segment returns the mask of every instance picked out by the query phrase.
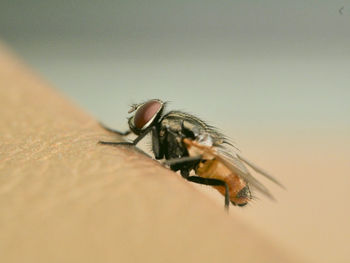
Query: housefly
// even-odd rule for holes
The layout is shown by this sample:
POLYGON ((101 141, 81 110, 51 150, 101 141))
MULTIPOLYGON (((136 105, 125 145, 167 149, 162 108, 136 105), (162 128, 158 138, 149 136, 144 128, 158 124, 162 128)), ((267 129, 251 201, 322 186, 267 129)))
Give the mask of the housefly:
POLYGON ((252 176, 244 165, 244 163, 251 167, 255 171, 265 176, 280 185, 275 179, 242 157, 237 155, 233 155, 229 149, 232 146, 225 136, 214 128, 195 116, 181 111, 171 111, 164 113, 166 103, 158 99, 153 99, 142 103, 132 105, 128 113, 134 113, 128 120, 129 130, 125 132, 115 130, 102 126, 107 130, 116 134, 125 136, 133 132, 137 136, 132 142, 110 142, 100 141, 101 144, 114 145, 129 145, 134 146, 150 132, 152 136, 152 150, 156 159, 166 159, 166 164, 174 171, 180 171, 181 175, 189 181, 200 184, 209 185, 214 187, 225 196, 225 207, 228 208, 230 200, 233 205, 245 206, 251 199, 251 194, 249 185, 271 198, 273 198, 269 191, 257 180, 252 176), (195 175, 190 175, 190 171, 194 171, 195 175))

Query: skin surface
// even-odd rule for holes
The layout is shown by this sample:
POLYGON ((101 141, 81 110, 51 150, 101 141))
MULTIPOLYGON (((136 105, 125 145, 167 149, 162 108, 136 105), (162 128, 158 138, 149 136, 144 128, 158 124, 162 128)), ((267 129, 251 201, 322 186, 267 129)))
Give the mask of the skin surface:
POLYGON ((178 175, 163 167, 157 162, 130 148, 98 145, 99 139, 108 141, 121 139, 103 130, 96 121, 63 97, 34 75, 6 50, 0 46, 0 118, 0 262, 230 262, 302 262, 291 253, 255 231, 234 216, 229 218, 221 205, 217 204, 178 175))

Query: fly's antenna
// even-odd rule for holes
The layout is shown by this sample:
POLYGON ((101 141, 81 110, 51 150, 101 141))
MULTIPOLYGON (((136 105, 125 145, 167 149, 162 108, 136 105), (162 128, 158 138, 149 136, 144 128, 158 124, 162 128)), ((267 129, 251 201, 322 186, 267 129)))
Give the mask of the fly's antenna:
POLYGON ((130 109, 129 109, 128 113, 132 113, 133 112, 137 109, 140 104, 139 104, 134 103, 130 105, 130 109))

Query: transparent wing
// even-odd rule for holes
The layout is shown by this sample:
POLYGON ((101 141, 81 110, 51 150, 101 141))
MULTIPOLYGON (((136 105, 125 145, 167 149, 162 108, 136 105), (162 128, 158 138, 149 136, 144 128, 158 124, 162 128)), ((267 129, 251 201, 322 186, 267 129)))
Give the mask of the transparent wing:
POLYGON ((264 176, 271 181, 278 185, 284 189, 286 189, 284 185, 281 183, 275 178, 262 169, 257 166, 242 156, 237 154, 237 157, 242 161, 248 165, 250 167, 256 172, 264 176))
POLYGON ((248 183, 252 187, 271 199, 275 201, 275 199, 268 189, 260 182, 254 177, 251 174, 244 164, 245 163, 258 173, 262 174, 264 176, 282 187, 284 186, 270 175, 250 162, 244 158, 234 153, 232 155, 227 149, 220 147, 209 147, 205 145, 200 144, 197 142, 191 140, 185 139, 185 143, 192 146, 199 150, 204 156, 211 156, 220 162, 224 165, 231 171, 236 174, 248 183))
POLYGON ((231 154, 225 154, 225 152, 220 152, 220 154, 216 154, 216 159, 223 163, 226 167, 239 176, 244 180, 251 186, 269 198, 273 200, 275 200, 275 199, 268 189, 260 182, 254 177, 251 174, 242 161, 237 157, 231 154))

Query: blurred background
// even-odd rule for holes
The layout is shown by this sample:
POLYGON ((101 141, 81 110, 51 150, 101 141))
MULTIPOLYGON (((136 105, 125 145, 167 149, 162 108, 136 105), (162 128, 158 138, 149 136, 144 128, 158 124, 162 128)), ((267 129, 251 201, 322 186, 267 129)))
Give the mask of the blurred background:
MULTIPOLYGON (((286 185, 287 192, 268 184, 278 201, 274 203, 262 198, 244 209, 231 208, 231 214, 239 217, 275 242, 314 262, 349 262, 350 220, 349 194, 350 178, 350 1, 293 1, 283 2, 274 0, 256 1, 209 1, 205 0, 151 1, 72 1, 38 0, 34 1, 2 0, 0 4, 0 38, 55 87, 99 120, 112 127, 122 130, 127 128, 126 121, 129 104, 153 98, 171 101, 167 108, 184 110, 195 114, 221 129, 233 140, 244 156, 268 170, 286 185)), ((222 205, 222 197, 212 190, 212 197, 222 205)))

